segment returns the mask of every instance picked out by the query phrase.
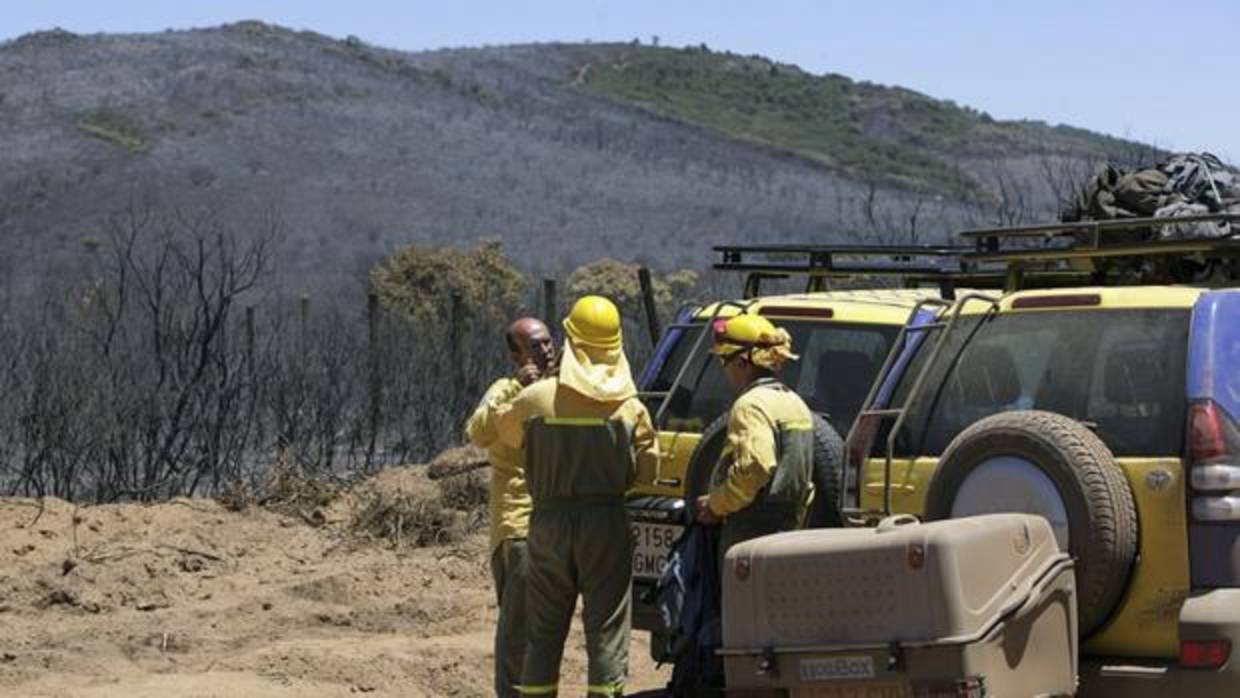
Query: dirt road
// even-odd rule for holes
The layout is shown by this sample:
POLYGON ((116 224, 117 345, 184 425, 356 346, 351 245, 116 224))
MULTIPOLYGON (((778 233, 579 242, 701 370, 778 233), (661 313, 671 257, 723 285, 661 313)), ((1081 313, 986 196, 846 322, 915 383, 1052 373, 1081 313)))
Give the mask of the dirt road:
MULTIPOLYGON (((491 694, 491 636, 495 614, 484 533, 473 533, 449 545, 394 548, 389 542, 361 540, 345 527, 354 504, 345 497, 324 509, 322 525, 258 508, 233 513, 212 500, 184 499, 146 506, 133 504, 77 507, 59 500, 0 499, 0 696, 165 697, 485 696, 491 694)), ((654 669, 643 637, 635 636, 630 686, 633 691, 663 685, 667 672, 654 669)), ((584 694, 584 654, 579 627, 575 627, 564 666, 565 695, 584 694)), ((374 482, 391 490, 420 491, 430 486, 419 468, 385 472, 374 482)))

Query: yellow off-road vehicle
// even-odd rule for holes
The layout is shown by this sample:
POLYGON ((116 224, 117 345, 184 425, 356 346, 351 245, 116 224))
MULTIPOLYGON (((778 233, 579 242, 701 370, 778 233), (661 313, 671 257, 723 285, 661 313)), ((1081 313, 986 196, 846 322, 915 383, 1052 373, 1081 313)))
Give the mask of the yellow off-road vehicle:
MULTIPOLYGON (((964 235, 976 244, 961 260, 1005 267, 1009 291, 1000 295, 964 294, 954 302, 926 301, 922 307, 936 311, 931 322, 919 318, 901 331, 848 435, 846 471, 861 482, 855 495, 841 494, 841 514, 852 523, 873 522, 893 514, 912 514, 931 520, 998 512, 1036 513, 1048 520, 1061 548, 1075 558, 1081 646, 1080 696, 1240 696, 1240 470, 1240 289, 1240 240, 1220 228, 1220 237, 1160 239, 1166 218, 970 231, 964 235), (1027 289, 1027 282, 1047 282, 1054 288, 1027 289)), ((1237 225, 1240 215, 1201 216, 1193 221, 1237 225)))
MULTIPOLYGON (((801 360, 788 364, 780 378, 803 397, 815 415, 815 504, 806 525, 822 527, 842 525, 838 506, 842 492, 842 434, 847 432, 895 339, 920 301, 954 295, 954 280, 943 276, 942 259, 954 259, 960 250, 946 247, 779 246, 717 248, 723 259, 715 269, 748 272, 743 298, 686 308, 664 334, 639 382, 658 429, 662 461, 658 483, 632 491, 629 500, 635 546, 633 570, 635 629, 662 633, 666 631, 649 595, 687 521, 688 502, 705 490, 724 444, 728 409, 736 397, 715 360, 710 360, 709 326, 714 319, 744 312, 762 314, 789 331, 801 360), (937 288, 898 288, 863 290, 828 290, 828 281, 840 277, 896 274, 916 284, 934 283, 937 288), (760 295, 762 280, 792 274, 809 277, 805 293, 760 295), (806 264, 779 261, 789 257, 807 257, 806 264)), ((660 660, 664 642, 653 642, 652 650, 660 660)))

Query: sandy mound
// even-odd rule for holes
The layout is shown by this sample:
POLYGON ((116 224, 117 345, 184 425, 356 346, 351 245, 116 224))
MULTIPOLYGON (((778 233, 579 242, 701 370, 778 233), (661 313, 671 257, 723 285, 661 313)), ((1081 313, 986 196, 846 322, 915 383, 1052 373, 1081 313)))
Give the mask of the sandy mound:
MULTIPOLYGON (((353 696, 358 694, 416 696, 490 696, 491 643, 495 606, 487 562, 487 545, 478 514, 454 510, 443 503, 475 497, 479 481, 446 488, 427 479, 423 468, 393 469, 317 502, 307 500, 277 512, 259 506, 233 512, 213 500, 181 499, 149 506, 131 504, 80 507, 58 500, 0 499, 0 677, 0 696, 353 696), (422 505, 446 532, 419 542, 418 530, 428 522, 416 508, 422 505)), ((667 678, 649 663, 644 636, 634 635, 631 687, 635 690, 661 685, 667 678)), ((584 652, 578 627, 564 663, 565 695, 584 693, 584 652)), ((482 473, 457 475, 440 481, 480 478, 482 473)))

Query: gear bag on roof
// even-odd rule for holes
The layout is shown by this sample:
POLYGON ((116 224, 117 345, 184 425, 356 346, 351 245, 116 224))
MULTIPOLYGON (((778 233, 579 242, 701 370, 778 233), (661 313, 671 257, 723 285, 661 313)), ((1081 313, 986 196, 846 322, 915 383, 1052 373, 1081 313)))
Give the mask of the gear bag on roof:
MULTIPOLYGON (((1152 167, 1134 171, 1127 171, 1108 163, 1083 186, 1060 216, 1063 222, 1151 217, 1170 218, 1213 213, 1240 213, 1240 173, 1209 153, 1174 155, 1152 167)), ((1156 239, 1174 239, 1186 237, 1230 237, 1238 232, 1228 222, 1191 222, 1181 224, 1161 226, 1156 230, 1132 232, 1132 242, 1156 239)))

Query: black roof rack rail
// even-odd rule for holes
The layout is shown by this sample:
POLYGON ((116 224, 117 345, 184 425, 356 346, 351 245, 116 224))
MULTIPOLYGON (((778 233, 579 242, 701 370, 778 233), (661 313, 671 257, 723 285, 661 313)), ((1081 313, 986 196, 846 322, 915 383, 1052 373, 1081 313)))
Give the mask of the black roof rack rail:
POLYGON ((1097 277, 1089 271, 1032 269, 1023 271, 1015 278, 1007 271, 981 272, 964 272, 945 275, 924 277, 915 275, 905 277, 908 286, 919 286, 925 284, 942 283, 946 276, 954 287, 978 290, 1013 290, 1014 284, 1019 283, 1019 289, 1042 289, 1089 285, 1096 281, 1097 277))
MULTIPOLYGON (((964 261, 963 254, 973 251, 973 247, 957 245, 814 245, 774 244, 770 245, 725 245, 712 248, 722 257, 713 267, 718 270, 747 272, 744 297, 751 298, 758 296, 762 280, 801 275, 808 276, 806 292, 827 291, 826 279, 855 276, 896 276, 905 280, 905 284, 937 283, 944 298, 953 297, 957 276, 967 273, 976 275, 976 264, 964 261)), ((1001 282, 1003 275, 1001 269, 992 275, 1001 282)))
POLYGON ((1234 236, 1216 237, 1193 237, 1170 239, 1133 240, 1133 233, 1148 232, 1162 227, 1207 222, 1223 222, 1240 224, 1240 213, 1214 213, 1188 216, 1085 221, 1001 228, 972 229, 961 232, 959 237, 972 241, 972 249, 962 254, 963 259, 980 263, 1051 262, 1078 259, 1200 254, 1227 257, 1240 254, 1240 238, 1234 236), (1065 240, 1068 244, 1052 245, 1055 240, 1065 240), (1040 240, 1042 245, 1030 244, 1040 240))

